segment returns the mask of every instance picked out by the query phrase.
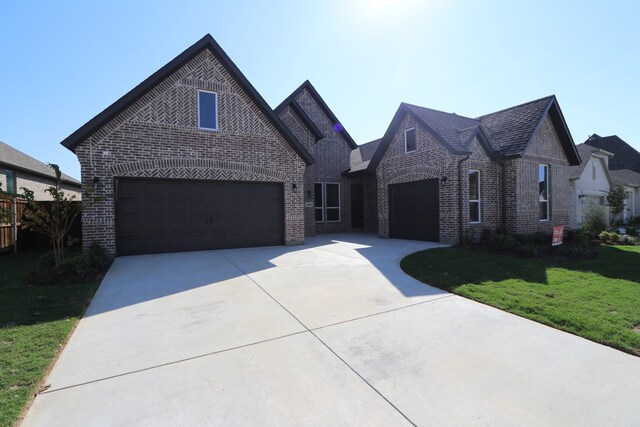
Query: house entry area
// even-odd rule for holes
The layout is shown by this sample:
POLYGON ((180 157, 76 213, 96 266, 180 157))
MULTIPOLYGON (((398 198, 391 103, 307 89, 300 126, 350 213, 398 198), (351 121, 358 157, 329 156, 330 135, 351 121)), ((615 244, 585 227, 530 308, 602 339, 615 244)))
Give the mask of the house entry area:
POLYGON ((206 181, 118 178, 116 182, 116 248, 118 256, 160 253, 277 245, 284 244, 284 204, 282 183, 206 181))
POLYGON ((391 238, 432 241, 439 242, 439 183, 438 178, 418 181, 389 185, 389 214, 390 234, 391 238))

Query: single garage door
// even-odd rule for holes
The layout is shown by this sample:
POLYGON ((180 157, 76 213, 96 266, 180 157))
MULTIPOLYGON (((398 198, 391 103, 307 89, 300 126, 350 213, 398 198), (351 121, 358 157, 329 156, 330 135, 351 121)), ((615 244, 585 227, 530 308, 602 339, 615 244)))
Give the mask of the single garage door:
POLYGON ((118 179, 116 185, 116 242, 118 255, 130 255, 259 246, 280 245, 284 240, 284 215, 283 188, 281 183, 231 182, 146 179, 118 179))
POLYGON ((406 183, 389 185, 390 237, 395 238, 432 241, 439 242, 439 179, 434 179, 425 180, 406 183))

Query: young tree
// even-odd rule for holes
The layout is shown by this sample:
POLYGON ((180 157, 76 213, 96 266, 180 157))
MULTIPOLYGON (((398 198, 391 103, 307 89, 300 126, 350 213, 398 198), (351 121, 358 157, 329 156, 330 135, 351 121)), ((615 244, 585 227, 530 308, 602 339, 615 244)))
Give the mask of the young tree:
POLYGON ((26 207, 22 219, 22 226, 49 237, 52 244, 56 267, 64 260, 64 246, 72 243, 69 232, 76 218, 81 212, 81 205, 76 200, 76 195, 68 196, 61 189, 61 173, 59 167, 53 163, 48 165, 55 171, 56 185, 43 190, 51 195, 52 201, 48 203, 35 202, 33 191, 23 187, 20 198, 26 201, 26 207))
POLYGON ((612 220, 615 220, 617 215, 621 214, 624 210, 625 206, 625 201, 629 196, 622 186, 616 186, 611 188, 609 192, 606 197, 607 202, 610 211, 612 215, 612 220))
POLYGON ((11 211, 10 204, 5 202, 6 201, 10 200, 10 195, 2 190, 2 183, 0 183, 0 224, 5 224, 11 222, 11 211))

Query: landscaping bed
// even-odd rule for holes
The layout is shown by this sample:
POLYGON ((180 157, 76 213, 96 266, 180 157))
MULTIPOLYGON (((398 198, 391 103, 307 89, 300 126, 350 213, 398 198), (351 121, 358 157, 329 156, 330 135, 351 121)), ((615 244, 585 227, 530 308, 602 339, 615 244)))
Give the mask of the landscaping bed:
MULTIPOLYGON (((41 380, 66 341, 91 299, 99 283, 99 278, 88 280, 63 283, 52 286, 34 286, 25 284, 24 279, 38 269, 43 257, 47 259, 46 251, 26 251, 16 254, 8 253, 0 254, 0 409, 0 426, 10 426, 16 422, 27 404, 36 392, 41 380)), ((83 259, 76 250, 76 259, 83 259)))
POLYGON ((640 357, 640 246, 599 246, 594 248, 598 256, 594 259, 529 259, 464 248, 447 248, 428 250, 412 254, 402 259, 401 266, 406 273, 425 283, 583 337, 635 355, 640 357))

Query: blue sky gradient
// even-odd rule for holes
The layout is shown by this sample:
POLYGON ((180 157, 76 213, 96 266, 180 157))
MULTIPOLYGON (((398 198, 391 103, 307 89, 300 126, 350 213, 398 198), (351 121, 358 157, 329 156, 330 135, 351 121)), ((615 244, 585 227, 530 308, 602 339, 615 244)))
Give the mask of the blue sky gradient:
POLYGON ((640 1, 538 1, 534 2, 437 0, 209 1, 133 1, 101 2, 4 2, 0 14, 0 139, 42 161, 58 163, 67 174, 80 178, 80 168, 75 156, 58 143, 204 35, 210 33, 273 108, 307 78, 311 81, 359 145, 382 136, 401 101, 473 117, 555 93, 576 143, 582 143, 589 134, 618 135, 640 151, 639 103, 640 97, 640 25, 640 1))

